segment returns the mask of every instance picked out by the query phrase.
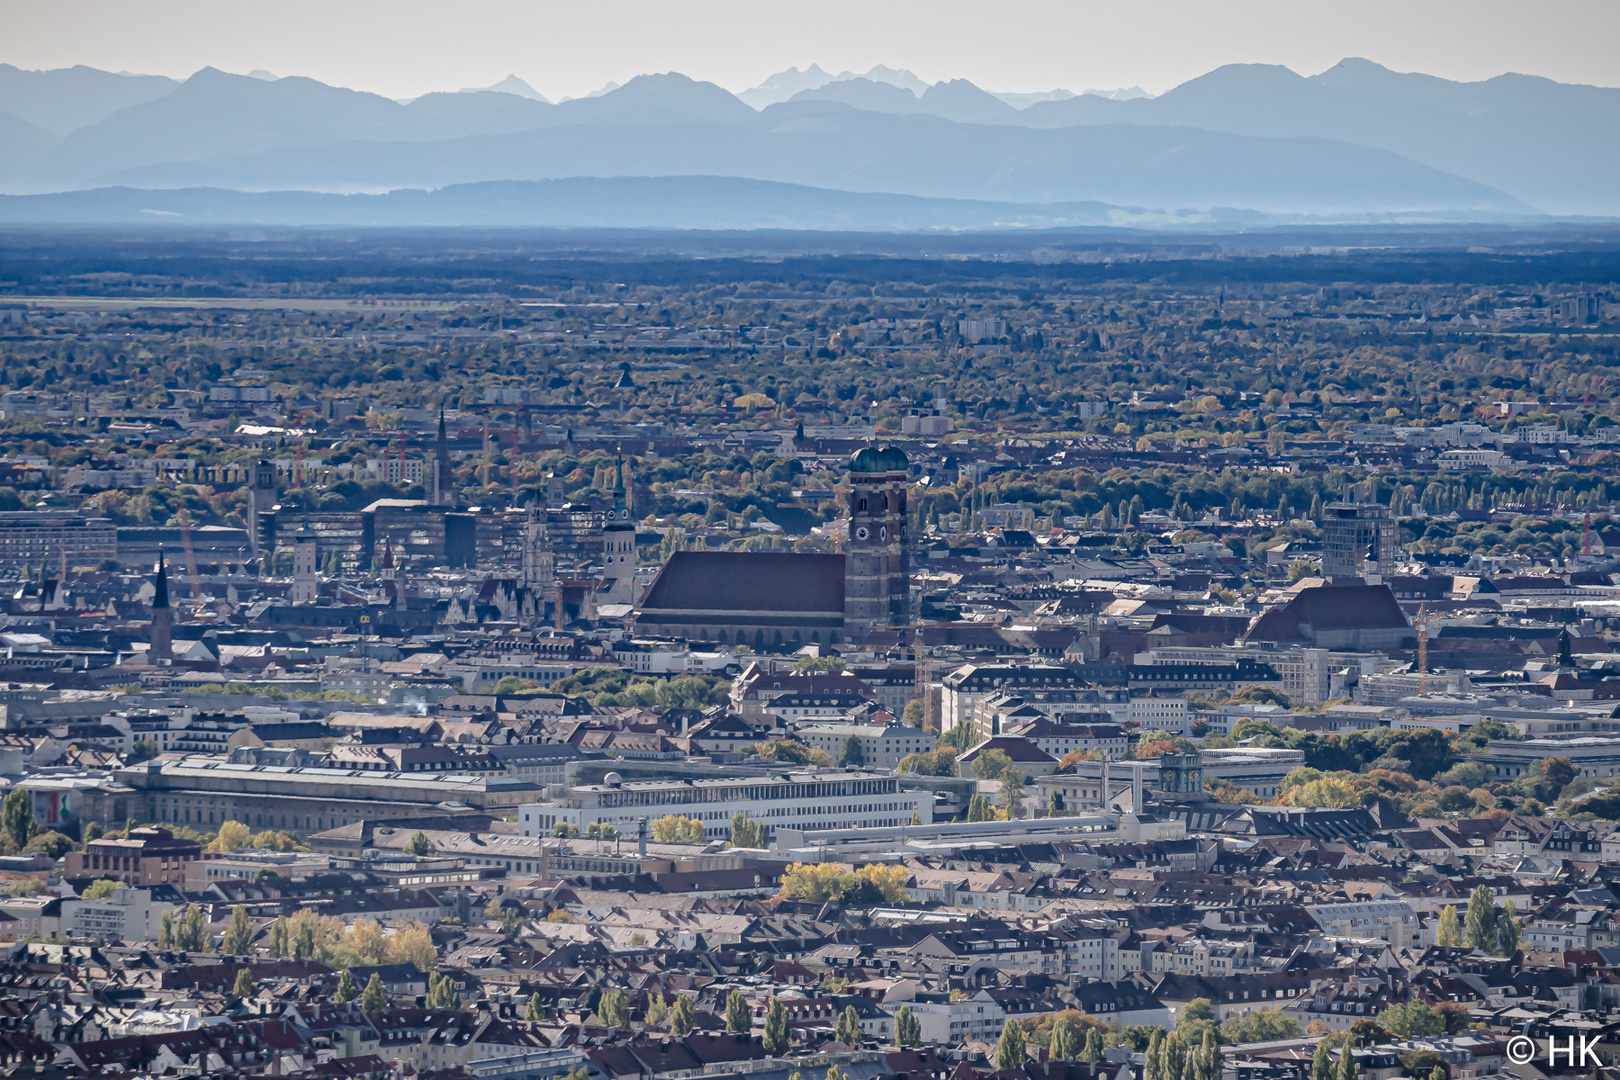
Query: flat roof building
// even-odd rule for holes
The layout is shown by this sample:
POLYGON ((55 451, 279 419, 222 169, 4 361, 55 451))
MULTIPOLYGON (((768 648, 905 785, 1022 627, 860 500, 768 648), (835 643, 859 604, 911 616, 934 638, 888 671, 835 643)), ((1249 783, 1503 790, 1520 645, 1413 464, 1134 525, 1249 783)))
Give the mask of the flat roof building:
POLYGON ((791 771, 760 777, 627 782, 610 773, 606 784, 577 786, 552 802, 527 804, 519 808, 519 832, 526 836, 550 835, 558 824, 570 824, 584 830, 593 822, 611 823, 621 836, 635 836, 640 822, 675 814, 702 822, 710 839, 729 839, 733 817, 739 813, 767 828, 822 829, 859 828, 906 825, 916 813, 924 824, 932 822, 932 793, 901 789, 896 775, 848 770, 791 771))
POLYGON ((276 765, 258 765, 210 756, 144 763, 118 770, 116 777, 144 795, 146 819, 207 829, 235 819, 257 830, 273 828, 308 833, 363 820, 409 820, 421 816, 504 814, 535 799, 541 787, 529 781, 509 777, 447 772, 406 773, 276 765))

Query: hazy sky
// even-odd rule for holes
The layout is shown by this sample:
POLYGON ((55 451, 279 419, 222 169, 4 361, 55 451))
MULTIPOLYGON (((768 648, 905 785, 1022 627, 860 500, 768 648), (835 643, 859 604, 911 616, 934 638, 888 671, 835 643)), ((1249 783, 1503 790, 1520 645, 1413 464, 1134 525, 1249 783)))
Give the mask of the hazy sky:
POLYGON ((1226 62, 1268 62, 1313 75, 1346 56, 1364 56, 1392 68, 1472 80, 1514 71, 1607 86, 1620 86, 1620 4, 1612 0, 1099 0, 400 0, 5 0, 0 61, 28 68, 86 65, 183 77, 206 64, 239 73, 258 68, 401 97, 491 83, 513 72, 550 97, 579 94, 641 73, 675 70, 740 91, 791 65, 863 71, 878 63, 910 68, 928 81, 962 76, 997 92, 1141 86, 1156 93, 1226 62))

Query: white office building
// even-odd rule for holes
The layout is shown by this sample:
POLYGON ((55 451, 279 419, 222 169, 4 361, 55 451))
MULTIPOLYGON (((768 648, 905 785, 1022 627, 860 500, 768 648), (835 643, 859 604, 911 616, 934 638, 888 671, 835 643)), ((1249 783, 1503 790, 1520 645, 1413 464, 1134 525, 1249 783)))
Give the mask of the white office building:
POLYGON ((69 936, 108 941, 157 941, 163 912, 173 912, 174 904, 152 901, 150 889, 120 885, 112 896, 102 899, 64 899, 60 907, 61 932, 69 936))
POLYGON ((1142 731, 1160 731, 1183 735, 1191 735, 1191 722, 1188 714, 1186 698, 1180 697, 1138 696, 1133 695, 1128 704, 1128 719, 1138 725, 1142 731))
POLYGON ((610 772, 604 784, 576 786, 552 802, 521 805, 518 813, 521 836, 549 836, 560 822, 575 825, 583 831, 593 822, 611 823, 621 835, 634 835, 640 822, 675 814, 703 822, 710 839, 729 839, 733 817, 739 813, 766 826, 772 834, 780 827, 808 830, 875 828, 908 824, 915 813, 925 825, 932 822, 932 794, 926 791, 901 791, 897 775, 849 770, 787 771, 769 776, 627 782, 610 772))
POLYGON ((798 728, 795 734, 798 740, 811 747, 827 753, 835 762, 839 762, 851 738, 855 738, 860 754, 859 760, 850 762, 869 768, 894 769, 903 758, 911 754, 932 752, 936 747, 935 735, 901 724, 815 723, 798 728))
POLYGON ((1374 901, 1306 906, 1307 913, 1318 923, 1325 935, 1362 940, 1374 939, 1386 942, 1394 949, 1415 949, 1421 945, 1421 930, 1415 910, 1405 900, 1382 900, 1374 901))

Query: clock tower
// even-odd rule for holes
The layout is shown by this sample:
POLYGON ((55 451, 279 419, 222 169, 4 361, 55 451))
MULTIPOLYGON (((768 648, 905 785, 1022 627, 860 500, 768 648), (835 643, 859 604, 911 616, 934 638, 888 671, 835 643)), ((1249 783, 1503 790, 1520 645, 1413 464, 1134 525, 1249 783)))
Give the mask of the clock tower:
POLYGON ((910 539, 908 533, 908 459, 896 446, 866 447, 855 454, 850 468, 849 535, 845 558, 845 640, 858 643, 873 627, 904 628, 910 624, 910 539))
POLYGON ((621 453, 616 464, 616 475, 612 506, 605 516, 602 529, 603 547, 604 578, 608 585, 608 593, 605 602, 612 604, 634 604, 634 579, 636 563, 636 525, 631 519, 624 479, 624 465, 621 453))

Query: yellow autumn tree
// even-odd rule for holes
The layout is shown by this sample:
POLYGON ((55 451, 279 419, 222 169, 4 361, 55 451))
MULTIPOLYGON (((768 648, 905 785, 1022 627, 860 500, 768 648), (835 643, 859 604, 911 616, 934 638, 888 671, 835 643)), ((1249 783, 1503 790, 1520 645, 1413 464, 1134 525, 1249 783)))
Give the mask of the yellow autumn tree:
POLYGON ((412 963, 423 972, 432 971, 438 963, 438 952, 428 928, 420 922, 409 922, 398 928, 388 937, 384 957, 390 963, 412 963))
POLYGON ((380 923, 369 919, 357 919, 351 928, 343 935, 342 944, 355 952, 360 957, 370 963, 382 963, 387 951, 386 936, 380 923))
POLYGON ((906 866, 869 864, 859 868, 855 873, 870 882, 878 891, 886 902, 897 903, 909 901, 911 898, 905 887, 911 875, 906 866))
POLYGON ((794 863, 783 873, 780 898, 810 903, 821 903, 837 899, 841 893, 839 878, 846 872, 837 864, 814 864, 794 863))
POLYGON ((221 825, 217 834, 207 847, 208 851, 214 853, 226 853, 238 850, 250 845, 252 834, 247 825, 230 819, 221 825))

